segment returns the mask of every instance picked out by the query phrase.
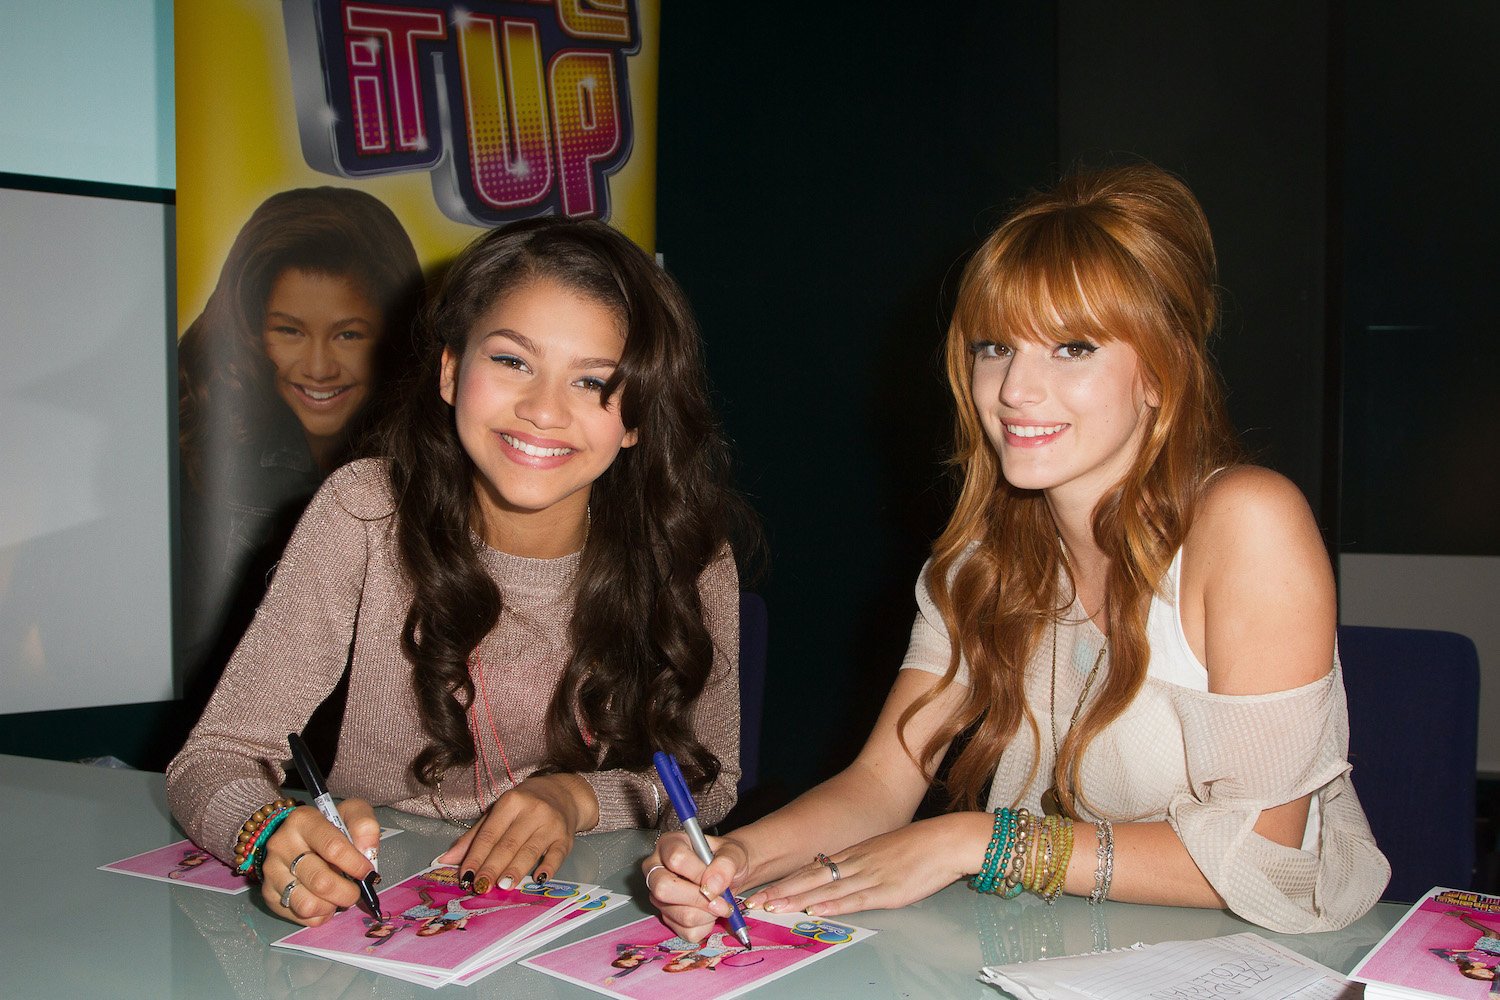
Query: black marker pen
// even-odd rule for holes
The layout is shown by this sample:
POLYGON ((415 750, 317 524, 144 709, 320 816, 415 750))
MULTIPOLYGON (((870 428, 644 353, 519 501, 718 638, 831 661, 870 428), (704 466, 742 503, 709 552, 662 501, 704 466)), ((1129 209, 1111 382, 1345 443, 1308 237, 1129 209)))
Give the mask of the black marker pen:
MULTIPOLYGON (((288 741, 294 763, 307 789, 314 797, 313 803, 325 818, 337 828, 352 844, 352 839, 324 783, 323 777, 307 746, 297 733, 288 733, 288 741)), ((373 871, 362 880, 355 880, 360 890, 361 897, 377 920, 383 920, 383 916, 374 887, 379 878, 378 872, 373 871)))

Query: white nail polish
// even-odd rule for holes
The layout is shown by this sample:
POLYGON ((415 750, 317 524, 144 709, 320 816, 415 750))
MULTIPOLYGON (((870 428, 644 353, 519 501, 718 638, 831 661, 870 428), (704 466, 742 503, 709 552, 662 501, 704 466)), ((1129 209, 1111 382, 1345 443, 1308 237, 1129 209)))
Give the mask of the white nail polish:
POLYGON ((365 851, 364 854, 367 859, 374 866, 378 867, 377 862, 379 853, 377 848, 370 848, 365 851))
POLYGON ((499 881, 498 886, 501 890, 510 890, 513 886, 514 882, 508 875, 499 881))

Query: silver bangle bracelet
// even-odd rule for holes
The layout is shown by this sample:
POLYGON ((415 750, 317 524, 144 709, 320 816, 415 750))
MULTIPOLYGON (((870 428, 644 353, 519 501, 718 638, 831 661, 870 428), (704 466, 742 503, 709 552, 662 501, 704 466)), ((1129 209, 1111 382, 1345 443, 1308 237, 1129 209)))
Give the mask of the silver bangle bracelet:
POLYGON ((1114 845, 1112 825, 1108 819, 1094 823, 1098 843, 1096 849, 1096 869, 1094 875, 1094 887, 1088 898, 1089 904, 1097 906, 1107 899, 1112 882, 1114 855, 1114 845))

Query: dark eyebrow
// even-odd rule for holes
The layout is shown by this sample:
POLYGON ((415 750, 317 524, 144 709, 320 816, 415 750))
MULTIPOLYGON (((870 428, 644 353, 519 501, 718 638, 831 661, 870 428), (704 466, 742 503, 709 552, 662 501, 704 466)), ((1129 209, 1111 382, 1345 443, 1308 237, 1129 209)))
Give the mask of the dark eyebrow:
MULTIPOLYGON (((276 310, 270 310, 265 313, 265 320, 270 322, 274 317, 300 324, 305 322, 302 318, 287 312, 276 310)), ((365 316, 355 315, 335 320, 332 326, 342 326, 354 323, 370 325, 370 321, 365 316)))
POLYGON ((484 334, 482 340, 491 337, 499 337, 512 341, 522 348, 533 353, 539 353, 534 342, 524 335, 508 328, 501 328, 484 334))
MULTIPOLYGON (((525 335, 509 328, 502 328, 485 333, 484 338, 500 337, 511 341, 523 349, 535 355, 541 355, 546 353, 539 349, 535 342, 525 335)), ((586 357, 572 359, 570 363, 571 368, 580 369, 616 368, 619 363, 618 359, 605 357, 586 357)))

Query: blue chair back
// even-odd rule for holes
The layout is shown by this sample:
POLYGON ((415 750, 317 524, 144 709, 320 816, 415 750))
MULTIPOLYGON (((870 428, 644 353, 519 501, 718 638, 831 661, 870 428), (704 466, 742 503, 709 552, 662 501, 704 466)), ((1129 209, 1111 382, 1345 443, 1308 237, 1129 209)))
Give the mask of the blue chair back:
POLYGON ((740 597, 740 638, 739 661, 740 721, 740 756, 741 774, 738 789, 741 796, 757 785, 759 778, 759 752, 763 711, 767 654, 768 614, 765 602, 761 596, 752 592, 741 592, 740 597))
POLYGON ((1468 637, 1445 631, 1349 626, 1338 627, 1338 643, 1349 707, 1352 779, 1377 841, 1392 865, 1392 878, 1383 899, 1413 902, 1435 885, 1468 890, 1474 878, 1479 665, 1476 648, 1468 637))

